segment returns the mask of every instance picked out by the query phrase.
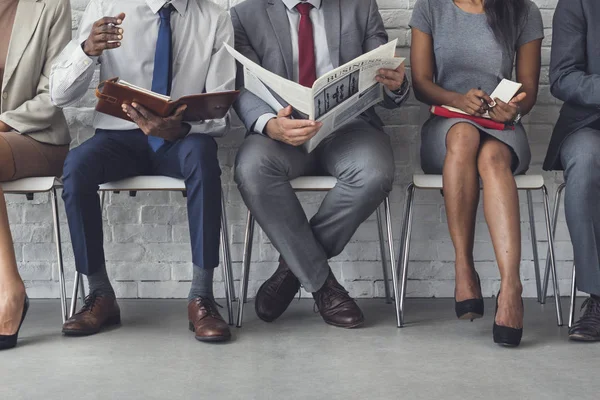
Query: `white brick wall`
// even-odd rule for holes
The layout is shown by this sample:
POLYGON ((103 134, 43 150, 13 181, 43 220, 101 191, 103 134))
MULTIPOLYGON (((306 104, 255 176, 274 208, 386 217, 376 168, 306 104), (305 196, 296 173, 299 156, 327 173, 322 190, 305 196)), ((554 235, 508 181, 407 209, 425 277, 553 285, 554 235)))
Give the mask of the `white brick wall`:
MULTIPOLYGON (((105 228, 105 245, 109 271, 120 297, 182 297, 186 295, 191 277, 190 255, 185 203, 180 193, 141 193, 134 199, 123 193, 110 195, 104 212, 105 228)), ((417 197, 408 290, 410 296, 453 297, 453 249, 448 233, 442 199, 438 192, 419 192, 417 197)), ((39 196, 29 203, 21 196, 8 196, 9 212, 20 269, 31 297, 58 297, 57 272, 51 226, 51 212, 47 197, 39 196)), ((380 110, 394 145, 397 171, 395 187, 392 195, 394 234, 398 241, 406 188, 412 174, 419 171, 419 139, 420 123, 428 113, 413 99, 399 111, 380 110)), ((331 262, 333 270, 354 297, 383 297, 383 289, 375 220, 372 216, 358 231, 343 253, 331 262)), ((548 70, 552 15, 557 0, 535 0, 542 10, 546 34, 544 43, 541 87, 538 105, 525 120, 533 153, 531 173, 540 173, 551 131, 559 109, 559 103, 550 95, 548 85, 548 70)), ((234 184, 231 173, 236 151, 243 138, 243 130, 238 127, 220 142, 219 156, 223 167, 223 180, 226 196, 236 280, 239 279, 245 216, 246 209, 234 184)), ((399 55, 408 56, 410 39, 408 23, 415 0, 379 0, 382 15, 392 38, 399 38, 399 55)), ((482 279, 484 295, 491 295, 499 288, 498 273, 484 218, 478 215, 475 258, 482 279)), ((256 234, 249 294, 254 294, 259 285, 275 268, 278 255, 262 232, 256 234)), ((76 107, 65 109, 75 146, 90 137, 94 97, 91 91, 76 107)), ((568 232, 561 212, 556 244, 562 292, 567 294, 572 256, 568 232)), ((532 252, 526 202, 522 196, 523 263, 522 272, 527 296, 535 296, 532 252)), ((545 228, 540 196, 536 193, 534 200, 539 254, 545 260, 546 254, 545 228)), ((74 271, 72 251, 64 212, 61 208, 62 232, 69 285, 74 271)), ((302 199, 308 213, 315 213, 322 196, 302 194, 302 199)), ((74 28, 89 0, 72 0, 74 28)), ((551 195, 562 180, 561 174, 544 173, 551 195)), ((224 295, 220 268, 216 276, 216 291, 219 296, 224 295)), ((225 8, 242 0, 217 0, 225 8)))

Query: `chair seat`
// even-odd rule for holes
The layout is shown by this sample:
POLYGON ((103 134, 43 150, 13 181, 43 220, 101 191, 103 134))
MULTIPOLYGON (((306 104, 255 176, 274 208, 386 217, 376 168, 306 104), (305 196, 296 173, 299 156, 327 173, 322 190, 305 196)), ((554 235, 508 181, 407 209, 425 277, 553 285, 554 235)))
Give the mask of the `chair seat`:
POLYGON ((327 191, 333 189, 337 183, 337 179, 333 177, 329 176, 304 176, 292 180, 290 183, 293 189, 297 191, 327 191))
MULTIPOLYGON (((443 189, 442 179, 442 175, 430 175, 421 174, 413 176, 413 182, 415 186, 420 189, 443 189)), ((524 190, 531 189, 541 189, 544 184, 544 179, 542 175, 520 175, 515 177, 515 181, 518 189, 524 190)))
POLYGON ((110 182, 100 185, 99 191, 181 191, 186 190, 184 180, 165 176, 136 176, 118 181, 110 182))
POLYGON ((62 186, 60 180, 54 177, 30 177, 8 182, 0 183, 0 186, 5 193, 18 194, 39 193, 48 192, 53 188, 62 186))

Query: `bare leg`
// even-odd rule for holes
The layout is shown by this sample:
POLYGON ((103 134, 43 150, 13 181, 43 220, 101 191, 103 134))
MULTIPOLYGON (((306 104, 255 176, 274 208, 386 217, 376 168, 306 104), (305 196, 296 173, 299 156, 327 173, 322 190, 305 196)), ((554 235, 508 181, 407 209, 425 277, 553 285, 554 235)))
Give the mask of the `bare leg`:
POLYGON ((448 133, 446 139, 447 153, 443 170, 443 177, 444 195, 449 231, 455 248, 456 290, 456 300, 460 301, 477 298, 481 298, 481 292, 476 280, 473 257, 473 250, 476 214, 479 198, 479 184, 477 170, 477 159, 480 143, 480 132, 470 124, 460 123, 453 126, 448 133))
POLYGON ((512 154, 508 146, 493 138, 486 138, 481 147, 478 159, 478 169, 483 181, 484 201, 484 210, 501 275, 501 294, 499 300, 499 307, 496 319, 497 324, 514 328, 523 328, 523 309, 521 301, 522 287, 520 278, 521 240, 519 202, 517 189, 511 169, 512 154))

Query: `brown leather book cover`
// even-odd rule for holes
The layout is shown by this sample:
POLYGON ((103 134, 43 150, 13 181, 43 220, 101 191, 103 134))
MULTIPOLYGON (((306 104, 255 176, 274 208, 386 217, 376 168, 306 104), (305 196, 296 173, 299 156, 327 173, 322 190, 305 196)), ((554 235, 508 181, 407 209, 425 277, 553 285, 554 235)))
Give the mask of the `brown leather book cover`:
POLYGON ((185 104, 188 106, 183 117, 183 121, 200 121, 224 118, 239 95, 239 91, 217 92, 185 96, 177 100, 172 100, 165 96, 124 83, 119 82, 119 78, 114 78, 100 83, 96 89, 96 96, 98 100, 96 111, 129 121, 132 121, 122 109, 122 104, 138 103, 160 117, 168 117, 181 105, 185 104))

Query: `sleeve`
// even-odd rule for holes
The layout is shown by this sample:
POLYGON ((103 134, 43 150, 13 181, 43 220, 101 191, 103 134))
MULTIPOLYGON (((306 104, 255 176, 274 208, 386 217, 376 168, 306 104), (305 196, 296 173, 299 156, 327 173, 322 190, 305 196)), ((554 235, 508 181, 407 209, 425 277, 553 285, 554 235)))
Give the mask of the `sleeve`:
POLYGON ((370 0, 367 25, 363 46, 363 50, 365 53, 373 50, 387 43, 389 38, 382 18, 376 0, 370 0))
POLYGON ((600 74, 588 74, 586 70, 587 60, 586 48, 587 24, 582 7, 581 0, 560 0, 554 16, 553 27, 553 41, 551 53, 550 76, 551 91, 554 96, 563 101, 574 104, 589 107, 600 107, 600 74))
POLYGON ((48 42, 45 55, 44 64, 37 88, 37 95, 32 99, 24 103, 16 109, 2 114, 0 119, 16 131, 20 133, 28 133, 41 130, 46 129, 50 126, 56 113, 62 112, 53 105, 49 93, 49 76, 52 65, 57 56, 71 38, 71 27, 72 29, 70 1, 63 0, 58 2, 55 8, 49 33, 48 42))
POLYGON ((93 76, 96 64, 100 61, 98 57, 89 57, 84 52, 81 45, 88 37, 94 23, 98 20, 103 17, 102 9, 96 0, 92 0, 88 5, 81 20, 78 31, 74 39, 70 41, 58 57, 54 65, 50 74, 50 92, 52 103, 60 107, 68 106, 74 103, 83 97, 87 91, 93 76))
MULTIPOLYGON (((219 17, 219 18, 210 64, 206 78, 205 88, 207 93, 228 91, 235 90, 235 85, 236 67, 235 60, 226 49, 225 44, 233 46, 234 36, 232 24, 228 14, 224 12, 219 17)), ((191 126, 190 133, 202 133, 214 136, 223 136, 228 130, 230 126, 230 113, 228 113, 224 119, 194 122, 187 122, 191 126)))
POLYGON ((410 28, 415 28, 429 35, 433 35, 432 17, 430 4, 429 0, 418 0, 415 4, 414 8, 409 24, 410 28))
POLYGON ((541 13, 539 9, 535 3, 530 2, 530 7, 528 13, 527 18, 519 35, 517 39, 516 47, 518 48, 532 41, 544 38, 543 22, 541 13))

